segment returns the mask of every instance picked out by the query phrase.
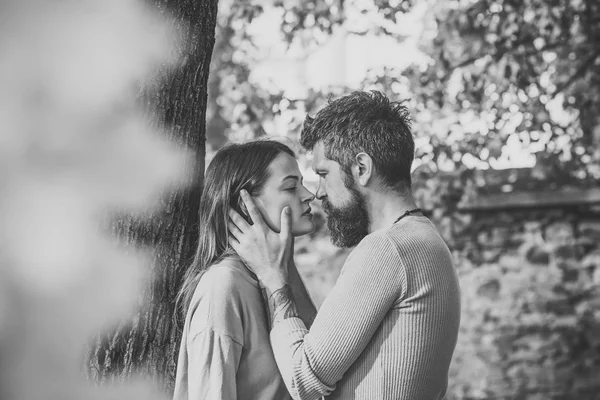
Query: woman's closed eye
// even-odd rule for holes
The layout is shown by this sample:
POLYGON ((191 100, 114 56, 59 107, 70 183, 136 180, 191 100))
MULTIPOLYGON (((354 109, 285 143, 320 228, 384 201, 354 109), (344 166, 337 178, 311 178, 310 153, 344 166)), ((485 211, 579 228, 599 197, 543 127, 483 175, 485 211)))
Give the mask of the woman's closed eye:
POLYGON ((293 193, 297 191, 297 187, 295 186, 293 187, 292 187, 284 189, 286 191, 292 192, 293 193))

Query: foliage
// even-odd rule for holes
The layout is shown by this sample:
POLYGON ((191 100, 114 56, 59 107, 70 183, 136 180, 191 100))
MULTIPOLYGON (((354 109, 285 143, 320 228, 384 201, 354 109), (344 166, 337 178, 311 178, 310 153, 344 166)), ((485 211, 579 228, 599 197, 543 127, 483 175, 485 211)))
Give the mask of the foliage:
POLYGON ((219 3, 219 17, 216 33, 216 40, 209 78, 209 103, 207 111, 207 142, 215 151, 229 140, 239 140, 266 135, 262 122, 271 120, 277 112, 275 106, 281 101, 283 94, 279 92, 272 93, 250 80, 251 65, 256 61, 253 55, 256 51, 247 29, 255 19, 263 13, 263 7, 257 2, 224 0, 219 3))
POLYGON ((436 156, 444 155, 455 163, 463 162, 467 154, 481 162, 490 164, 501 155, 503 144, 512 139, 536 150, 536 172, 541 179, 550 175, 561 184, 573 178, 586 181, 600 178, 600 154, 594 146, 599 140, 600 121, 592 110, 597 110, 600 105, 600 75, 597 67, 600 63, 600 4, 592 1, 539 1, 483 0, 475 2, 440 2, 433 7, 438 33, 434 40, 422 44, 433 60, 425 71, 411 69, 404 74, 411 80, 416 103, 415 115, 419 116, 427 109, 434 117, 448 120, 448 132, 442 132, 441 138, 449 138, 462 130, 460 141, 447 141, 443 146, 436 142, 432 147, 441 149, 436 156), (464 117, 477 121, 471 128, 464 127, 464 117))

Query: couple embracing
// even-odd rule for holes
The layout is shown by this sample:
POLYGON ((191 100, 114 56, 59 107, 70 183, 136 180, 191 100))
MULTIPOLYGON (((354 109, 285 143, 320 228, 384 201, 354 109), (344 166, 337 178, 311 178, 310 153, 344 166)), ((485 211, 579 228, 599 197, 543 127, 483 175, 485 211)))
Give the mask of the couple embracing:
POLYGON ((194 262, 188 269, 179 299, 186 314, 178 363, 175 392, 175 400, 218 400, 340 399, 441 400, 448 387, 448 369, 456 343, 460 317, 460 291, 450 252, 431 221, 420 212, 411 194, 411 166, 415 152, 407 108, 377 92, 356 92, 328 103, 314 118, 307 117, 299 142, 313 153, 313 168, 320 178, 316 194, 306 189, 293 151, 282 143, 268 140, 229 145, 218 152, 207 169, 200 207, 199 244, 194 262), (347 259, 336 283, 317 312, 295 267, 292 250, 294 238, 314 231, 310 202, 321 200, 332 242, 339 247, 355 247, 347 259))

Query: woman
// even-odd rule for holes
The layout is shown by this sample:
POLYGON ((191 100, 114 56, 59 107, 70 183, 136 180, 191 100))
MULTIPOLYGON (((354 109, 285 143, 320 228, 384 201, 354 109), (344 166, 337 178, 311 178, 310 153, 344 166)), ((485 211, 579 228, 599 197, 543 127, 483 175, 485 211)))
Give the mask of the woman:
MULTIPOLYGON (((257 278, 245 266, 228 245, 227 220, 230 207, 245 215, 239 193, 244 188, 253 196, 268 225, 274 230, 279 230, 281 212, 286 205, 290 207, 292 219, 292 235, 297 236, 311 233, 314 228, 309 204, 315 196, 302 185, 302 177, 292 150, 283 144, 275 141, 256 141, 250 143, 229 145, 218 152, 206 171, 199 216, 199 243, 194 262, 186 273, 184 284, 177 300, 187 312, 179 356, 174 399, 178 400, 233 399, 277 400, 290 398, 276 365, 269 341, 267 318, 257 278)), ((316 311, 294 266, 289 272, 299 311, 306 324, 310 324, 316 311)))

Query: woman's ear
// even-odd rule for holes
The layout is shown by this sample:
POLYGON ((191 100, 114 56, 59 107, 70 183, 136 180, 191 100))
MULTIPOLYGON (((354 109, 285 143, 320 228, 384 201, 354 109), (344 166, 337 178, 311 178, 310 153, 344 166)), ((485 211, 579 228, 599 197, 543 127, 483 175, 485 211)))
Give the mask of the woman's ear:
POLYGON ((249 214, 245 205, 240 195, 238 193, 237 198, 236 211, 249 223, 251 223, 251 220, 249 214))

